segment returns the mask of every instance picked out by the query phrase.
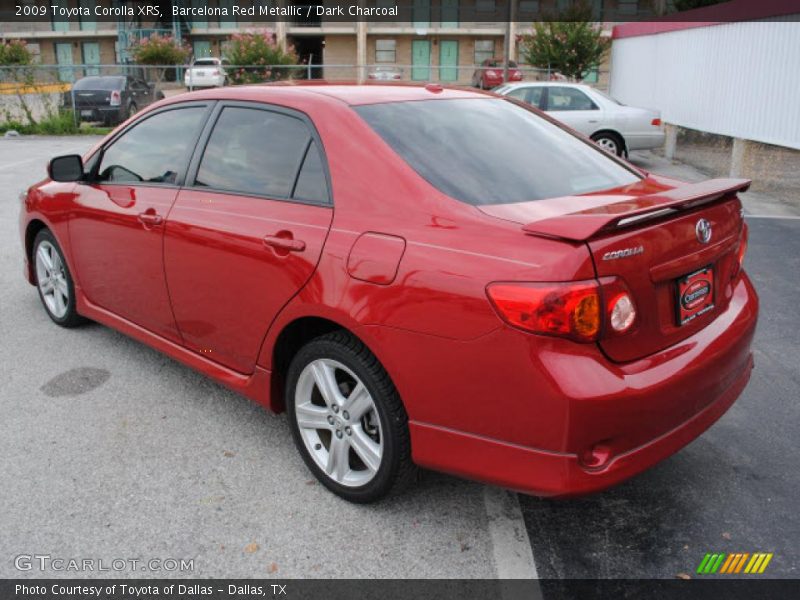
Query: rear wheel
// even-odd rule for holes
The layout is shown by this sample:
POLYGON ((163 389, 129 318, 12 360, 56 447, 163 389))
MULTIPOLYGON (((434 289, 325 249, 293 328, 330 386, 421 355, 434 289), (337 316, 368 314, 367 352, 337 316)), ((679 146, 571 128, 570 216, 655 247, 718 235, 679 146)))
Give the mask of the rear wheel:
POLYGON ((41 301, 49 317, 57 324, 64 327, 74 327, 86 321, 76 312, 76 306, 74 286, 72 278, 62 252, 55 238, 49 230, 43 228, 37 235, 34 241, 33 254, 34 274, 41 301))
POLYGON ((624 149, 624 143, 620 136, 610 132, 602 132, 592 136, 592 140, 605 150, 617 156, 622 156, 624 149))
POLYGON ((413 480, 415 469, 410 457, 410 438, 405 410, 391 379, 373 354, 356 338, 345 332, 335 332, 312 340, 298 352, 289 367, 285 400, 292 433, 297 447, 308 467, 322 484, 341 497, 353 502, 364 503, 378 500, 402 488, 413 480))

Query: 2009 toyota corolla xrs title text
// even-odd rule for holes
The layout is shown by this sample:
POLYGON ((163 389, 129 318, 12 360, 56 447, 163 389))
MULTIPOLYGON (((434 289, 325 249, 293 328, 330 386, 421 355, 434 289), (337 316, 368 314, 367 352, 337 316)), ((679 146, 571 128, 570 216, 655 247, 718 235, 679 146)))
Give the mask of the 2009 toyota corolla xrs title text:
POLYGON ((565 496, 603 489, 648 468, 696 438, 730 407, 749 380, 759 300, 742 266, 748 236, 737 194, 750 182, 730 179, 688 184, 639 171, 533 109, 491 94, 439 87, 318 85, 226 88, 179 96, 159 103, 125 123, 82 158, 70 155, 51 160, 49 178, 28 189, 20 217, 26 276, 37 287, 47 313, 59 326, 74 327, 86 318, 111 326, 160 350, 275 411, 286 410, 295 442, 309 469, 333 492, 356 503, 376 500, 412 481, 419 465, 541 496, 565 496))

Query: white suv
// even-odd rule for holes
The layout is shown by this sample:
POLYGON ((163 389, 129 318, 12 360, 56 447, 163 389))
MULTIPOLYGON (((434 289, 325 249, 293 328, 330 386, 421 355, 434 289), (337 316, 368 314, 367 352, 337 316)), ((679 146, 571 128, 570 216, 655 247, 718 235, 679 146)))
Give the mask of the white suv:
POLYGON ((184 77, 185 86, 190 89, 206 87, 221 87, 227 84, 227 75, 224 68, 227 62, 218 58, 208 57, 210 58, 203 58, 195 59, 190 67, 187 68, 184 77))

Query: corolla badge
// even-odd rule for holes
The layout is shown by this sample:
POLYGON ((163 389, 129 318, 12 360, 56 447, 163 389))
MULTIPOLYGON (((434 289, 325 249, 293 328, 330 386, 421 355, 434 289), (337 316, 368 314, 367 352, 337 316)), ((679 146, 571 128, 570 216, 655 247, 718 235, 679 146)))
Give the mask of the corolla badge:
POLYGON ((644 253, 644 249, 642 245, 639 246, 617 250, 604 253, 601 260, 613 260, 617 259, 630 257, 642 254, 644 253))
POLYGON ((697 221, 695 229, 697 239, 700 243, 707 244, 711 240, 712 234, 712 228, 710 223, 706 219, 702 218, 697 221))

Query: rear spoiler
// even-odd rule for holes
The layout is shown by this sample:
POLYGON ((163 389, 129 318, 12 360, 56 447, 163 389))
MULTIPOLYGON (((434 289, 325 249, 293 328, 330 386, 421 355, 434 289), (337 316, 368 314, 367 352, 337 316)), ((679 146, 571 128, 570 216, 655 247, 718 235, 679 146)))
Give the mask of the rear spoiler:
POLYGON ((526 224, 522 228, 525 233, 543 237, 556 238, 579 242, 585 241, 600 234, 627 227, 681 210, 687 210, 739 192, 745 192, 750 187, 751 179, 713 179, 704 182, 685 185, 660 193, 637 197, 631 201, 624 201, 556 217, 547 218, 526 224))

